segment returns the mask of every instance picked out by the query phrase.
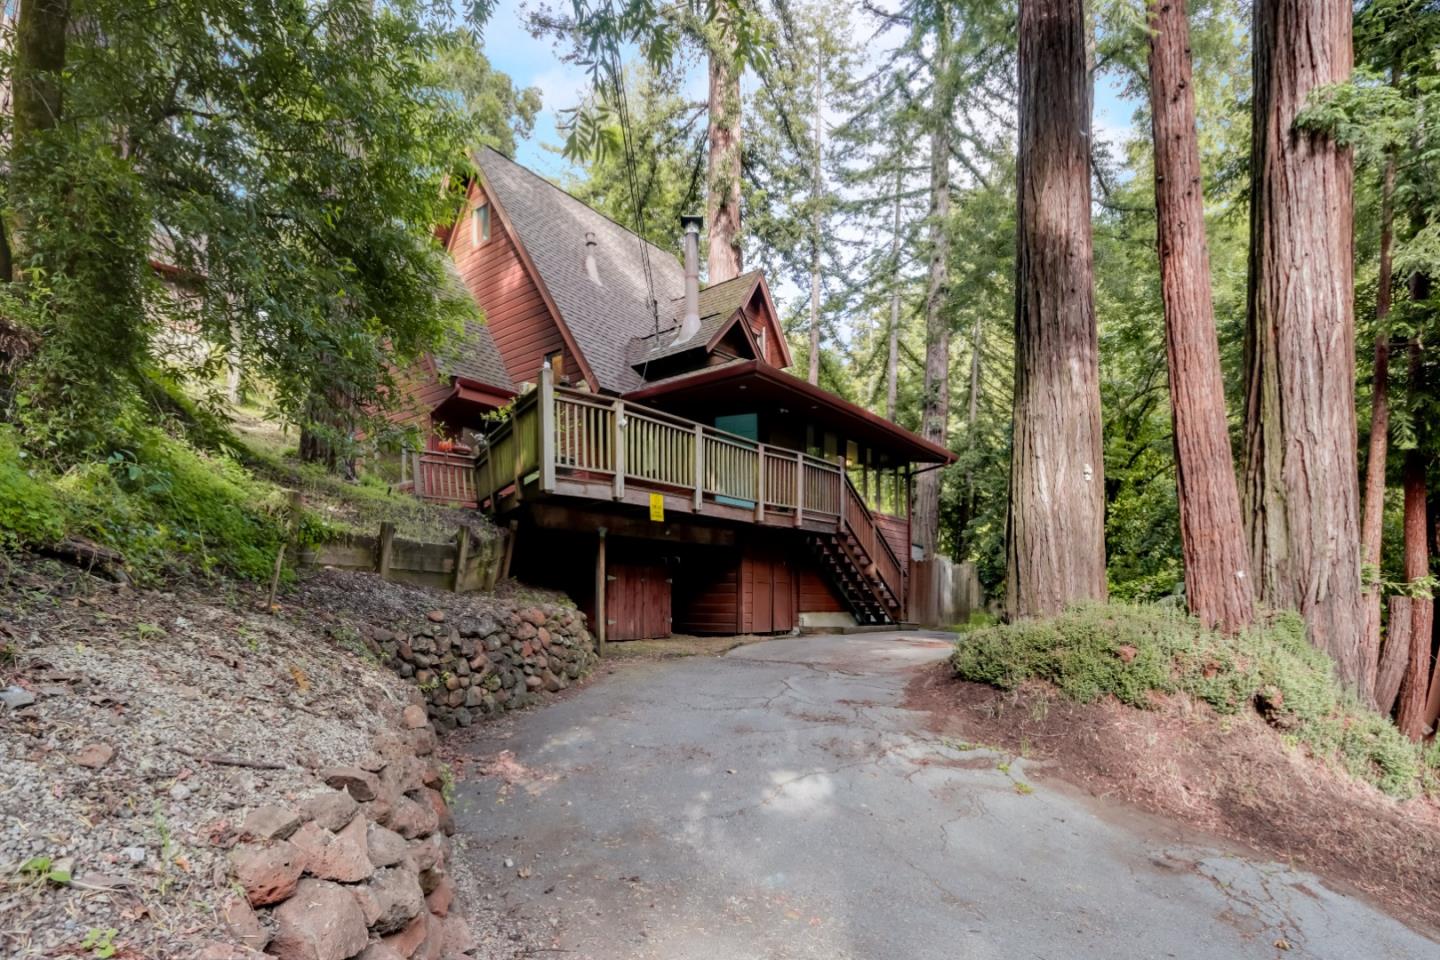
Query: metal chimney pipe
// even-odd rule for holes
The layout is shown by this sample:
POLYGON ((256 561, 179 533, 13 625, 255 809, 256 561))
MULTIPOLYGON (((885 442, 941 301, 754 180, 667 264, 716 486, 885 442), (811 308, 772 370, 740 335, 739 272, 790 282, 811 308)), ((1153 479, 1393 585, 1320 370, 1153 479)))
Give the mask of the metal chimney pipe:
POLYGON ((699 291, 699 239, 703 218, 695 215, 686 215, 681 218, 684 236, 684 312, 675 343, 681 343, 689 340, 699 332, 700 322, 698 301, 699 291))
POLYGON ((598 270, 596 255, 597 240, 594 231, 586 231, 585 236, 585 269, 590 280, 597 285, 602 285, 598 270))

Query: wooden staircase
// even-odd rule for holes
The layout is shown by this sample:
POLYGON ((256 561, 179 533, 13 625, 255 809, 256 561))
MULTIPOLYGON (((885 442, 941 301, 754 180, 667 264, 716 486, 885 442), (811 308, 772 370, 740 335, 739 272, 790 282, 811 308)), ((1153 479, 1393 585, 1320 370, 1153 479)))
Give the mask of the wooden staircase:
POLYGON ((888 625, 900 622, 903 616, 903 569, 876 524, 873 516, 858 493, 846 477, 845 509, 836 533, 812 533, 807 535, 807 543, 818 562, 849 607, 859 625, 888 625))
POLYGON ((806 537, 812 553, 831 582, 845 601, 859 625, 886 625, 898 622, 900 606, 898 600, 878 576, 853 537, 842 534, 811 534, 806 537))

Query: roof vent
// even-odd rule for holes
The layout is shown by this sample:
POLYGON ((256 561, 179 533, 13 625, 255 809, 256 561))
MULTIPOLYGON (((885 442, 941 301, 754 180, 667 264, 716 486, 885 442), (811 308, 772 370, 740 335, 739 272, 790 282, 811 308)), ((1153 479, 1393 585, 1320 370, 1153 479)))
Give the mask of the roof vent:
POLYGON ((699 257, 699 233, 703 221, 702 217, 694 215, 685 215, 680 218, 684 232, 684 312, 675 343, 683 343, 695 336, 700 331, 700 323, 698 299, 699 293, 698 261, 699 257))
POLYGON ((596 256, 596 250, 597 242, 595 233, 588 230, 585 234, 585 270, 591 282, 598 286, 603 286, 599 274, 596 256))

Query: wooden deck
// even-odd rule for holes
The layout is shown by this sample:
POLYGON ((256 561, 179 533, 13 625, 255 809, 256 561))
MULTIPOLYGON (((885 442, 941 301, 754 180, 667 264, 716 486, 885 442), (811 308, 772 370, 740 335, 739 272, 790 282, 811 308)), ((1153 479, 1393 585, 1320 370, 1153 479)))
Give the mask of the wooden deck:
POLYGON ((700 515, 710 519, 804 531, 817 549, 830 551, 855 570, 857 584, 886 616, 898 620, 903 609, 906 569, 887 541, 877 519, 840 466, 794 450, 763 444, 699 423, 617 399, 555 387, 549 369, 544 370, 539 388, 521 397, 471 461, 430 458, 420 464, 433 475, 417 477, 417 493, 447 503, 463 502, 502 512, 529 497, 563 497, 647 507, 658 493, 666 515, 700 515))

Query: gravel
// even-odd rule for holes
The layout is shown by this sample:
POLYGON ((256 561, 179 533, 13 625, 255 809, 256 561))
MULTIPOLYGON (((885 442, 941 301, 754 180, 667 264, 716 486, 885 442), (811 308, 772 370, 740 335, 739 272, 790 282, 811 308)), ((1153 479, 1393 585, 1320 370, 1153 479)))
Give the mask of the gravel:
MULTIPOLYGON (((406 703, 407 683, 318 633, 306 618, 260 615, 255 596, 229 588, 164 592, 117 588, 51 565, 16 565, 0 588, 0 645, 7 651, 0 676, 0 810, 0 956, 13 959, 90 954, 79 946, 92 931, 115 930, 116 957, 193 958, 198 941, 226 936, 216 908, 229 891, 225 855, 247 813, 265 803, 292 803, 317 785, 314 768, 359 763, 384 724, 380 711, 406 703), (73 860, 70 883, 51 882, 37 868, 47 858, 53 868, 73 860), (98 768, 76 761, 97 756, 96 743, 114 751, 98 768)), ((332 584, 329 609, 343 609, 355 596, 332 584)), ((367 578, 360 597, 380 593, 367 578)))

